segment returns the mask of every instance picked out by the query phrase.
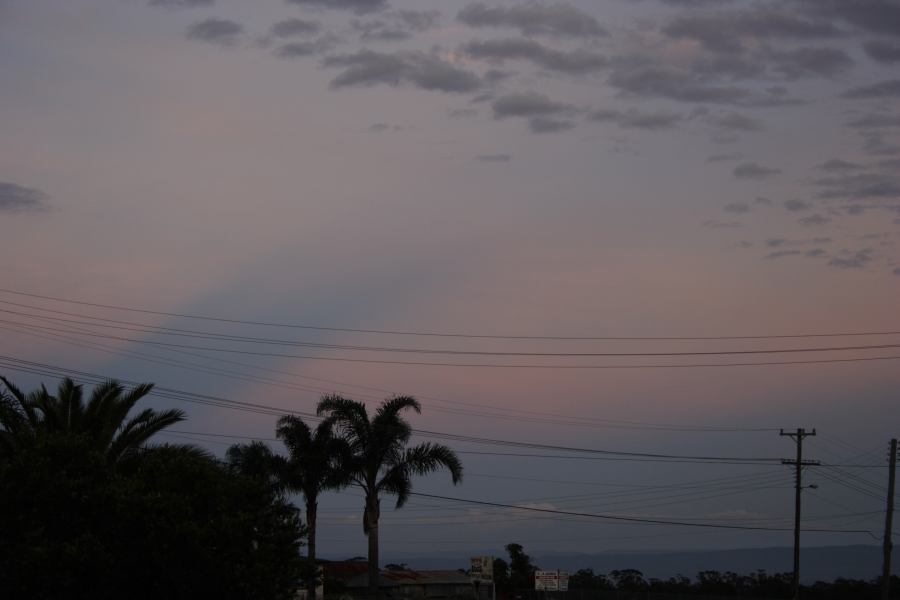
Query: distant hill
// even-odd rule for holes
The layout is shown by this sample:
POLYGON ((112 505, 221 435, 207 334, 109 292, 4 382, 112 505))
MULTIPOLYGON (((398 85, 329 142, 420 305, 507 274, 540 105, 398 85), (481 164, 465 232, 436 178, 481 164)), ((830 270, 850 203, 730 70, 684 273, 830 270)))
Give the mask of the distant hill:
MULTIPOLYGON (((693 578, 701 570, 731 571, 742 574, 749 574, 761 569, 771 573, 791 571, 792 565, 792 551, 790 547, 694 551, 664 551, 607 552, 594 554, 533 554, 534 562, 544 568, 568 570, 570 573, 583 568, 591 568, 597 573, 606 573, 615 569, 634 568, 643 572, 645 576, 664 579, 680 573, 693 578)), ((818 580, 831 581, 839 577, 868 580, 877 577, 881 572, 882 551, 880 546, 854 545, 804 548, 801 559, 801 575, 804 583, 811 583, 818 580)), ((407 555, 391 553, 390 561, 407 563, 412 569, 446 569, 467 568, 470 555, 407 555)), ((899 551, 894 553, 892 569, 895 574, 900 573, 899 551)))

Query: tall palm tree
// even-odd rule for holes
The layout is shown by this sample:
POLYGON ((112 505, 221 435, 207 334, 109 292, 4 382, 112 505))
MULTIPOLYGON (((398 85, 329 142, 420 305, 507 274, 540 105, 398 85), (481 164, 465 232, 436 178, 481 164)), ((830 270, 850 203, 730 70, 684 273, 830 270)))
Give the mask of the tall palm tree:
POLYGON ((446 446, 430 443, 407 447, 412 431, 410 424, 400 414, 408 408, 420 414, 421 406, 413 397, 401 396, 384 400, 370 420, 366 407, 363 403, 336 396, 322 398, 317 407, 317 414, 326 416, 326 422, 333 424, 337 433, 347 441, 351 454, 344 467, 351 480, 362 489, 365 495, 365 507, 363 517, 363 529, 368 538, 368 559, 369 593, 372 598, 378 597, 379 551, 378 525, 380 516, 380 495, 384 493, 396 495, 396 508, 402 507, 409 497, 412 487, 412 475, 424 475, 445 468, 449 470, 454 485, 462 480, 462 464, 454 452, 446 446))
POLYGON ((313 431, 301 418, 294 416, 284 416, 278 420, 276 432, 278 438, 282 440, 289 452, 288 458, 281 464, 281 475, 284 485, 290 490, 302 493, 305 503, 308 538, 308 548, 307 597, 311 600, 316 600, 316 589, 318 581, 318 571, 316 561, 316 529, 318 496, 322 491, 341 488, 350 482, 345 466, 349 457, 349 447, 345 441, 334 436, 331 422, 322 421, 313 431))
POLYGON ((26 394, 4 377, 0 377, 8 392, 0 404, 0 456, 13 454, 20 448, 30 444, 42 436, 67 435, 84 435, 95 449, 105 455, 109 463, 113 464, 138 449, 155 434, 185 418, 183 411, 175 409, 158 411, 148 408, 128 419, 129 413, 138 401, 151 391, 153 384, 141 384, 127 391, 120 383, 111 380, 96 386, 85 404, 82 386, 76 385, 72 379, 66 378, 60 382, 55 396, 50 394, 43 385, 39 389, 26 394))

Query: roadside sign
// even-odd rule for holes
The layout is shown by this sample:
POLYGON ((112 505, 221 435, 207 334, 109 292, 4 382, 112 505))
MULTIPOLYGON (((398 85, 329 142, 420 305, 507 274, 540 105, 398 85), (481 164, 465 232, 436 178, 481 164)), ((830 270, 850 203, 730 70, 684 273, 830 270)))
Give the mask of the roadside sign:
POLYGON ((493 581, 493 557, 489 556, 479 556, 475 557, 471 557, 470 564, 470 579, 474 581, 484 581, 489 582, 493 581))
POLYGON ((568 584, 569 576, 567 571, 553 570, 539 570, 535 572, 535 590, 540 591, 568 591, 568 584))

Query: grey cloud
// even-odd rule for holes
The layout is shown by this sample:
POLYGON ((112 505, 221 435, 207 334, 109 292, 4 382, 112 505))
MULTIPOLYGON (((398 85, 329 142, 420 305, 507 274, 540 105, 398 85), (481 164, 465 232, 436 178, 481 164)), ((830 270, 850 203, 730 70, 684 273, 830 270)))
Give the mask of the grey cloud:
POLYGON ((7 212, 30 211, 40 210, 44 208, 49 196, 42 191, 32 188, 22 186, 9 182, 0 181, 0 211, 7 212))
POLYGON ((778 250, 780 251, 771 252, 764 257, 767 259, 776 259, 785 257, 790 256, 794 256, 804 254, 804 252, 799 250, 778 250))
POLYGON ((733 86, 709 85, 688 72, 676 68, 661 66, 621 66, 616 68, 609 80, 610 84, 628 93, 643 96, 661 97, 684 102, 699 102, 727 104, 751 103, 752 95, 749 90, 733 86))
POLYGON ((867 130, 859 132, 863 139, 863 151, 870 155, 879 156, 893 156, 900 155, 900 146, 887 141, 886 136, 880 131, 867 130))
POLYGON ((679 113, 662 112, 652 113, 644 112, 633 109, 626 111, 607 109, 601 109, 588 113, 588 119, 597 122, 613 122, 623 128, 632 128, 654 130, 671 129, 684 119, 679 113))
POLYGON ((900 276, 900 267, 896 267, 892 271, 894 275, 900 276))
POLYGON ((780 174, 781 170, 775 168, 767 167, 754 163, 742 163, 733 169, 733 175, 740 179, 748 179, 759 180, 769 178, 780 174))
POLYGON ((817 179, 814 183, 824 188, 818 195, 821 199, 828 199, 838 198, 856 200, 871 199, 887 199, 900 198, 900 177, 888 174, 862 173, 817 179))
POLYGON ((474 117, 478 115, 478 110, 471 108, 466 108, 462 109, 453 109, 449 110, 447 114, 452 118, 467 118, 474 117))
POLYGON ((900 4, 893 0, 795 0, 801 4, 805 4, 811 13, 824 18, 839 19, 866 31, 896 36, 900 36, 900 29, 897 25, 900 21, 900 4))
POLYGON ((805 201, 797 199, 790 199, 783 202, 783 207, 789 211, 795 212, 800 211, 807 210, 813 206, 805 201))
POLYGON ((878 162, 878 166, 883 169, 888 170, 894 170, 900 172, 900 159, 887 159, 878 162))
POLYGON ((783 51, 771 51, 768 56, 773 62, 774 70, 787 79, 798 79, 806 77, 833 77, 850 69, 854 62, 847 53, 841 50, 833 48, 800 48, 795 50, 783 51))
POLYGON ((367 129, 373 133, 382 133, 390 131, 395 132, 401 131, 405 127, 398 125, 393 125, 386 123, 380 122, 372 125, 367 129))
POLYGON ((479 162, 492 163, 506 163, 510 161, 512 157, 510 154, 488 154, 484 155, 479 155, 474 158, 479 162))
POLYGON ((361 14, 375 12, 383 9, 388 6, 387 0, 286 0, 287 3, 303 6, 329 9, 346 10, 361 14))
POLYGON ((709 116, 708 121, 716 127, 722 129, 732 131, 751 132, 762 131, 764 128, 762 121, 734 112, 728 113, 729 114, 709 116))
POLYGON ((853 99, 893 98, 900 97, 900 79, 888 80, 870 85, 853 88, 844 92, 842 96, 846 98, 853 99))
POLYGON ((385 13, 385 20, 381 19, 370 21, 353 21, 352 25, 360 34, 361 39, 367 41, 400 41, 412 38, 415 33, 425 31, 436 26, 440 15, 439 11, 432 11, 401 10, 385 13))
POLYGON ((282 38, 288 37, 312 35, 318 34, 322 28, 321 22, 313 21, 307 21, 293 18, 277 22, 271 26, 270 31, 271 35, 282 38))
POLYGON ((364 41, 402 41, 412 38, 413 34, 409 30, 390 25, 382 20, 376 20, 367 22, 355 21, 352 24, 353 28, 360 34, 360 39, 364 41))
POLYGON ((558 116, 569 116, 574 114, 578 111, 574 106, 553 101, 546 96, 535 92, 507 94, 498 98, 492 103, 494 118, 499 119, 510 117, 523 117, 527 118, 540 117, 546 118, 558 116))
POLYGON ((440 11, 434 10, 425 10, 421 11, 413 10, 399 10, 394 13, 394 17, 404 24, 408 28, 414 31, 420 32, 429 30, 437 26, 441 15, 440 11))
POLYGON ((739 160, 744 156, 739 153, 726 153, 724 154, 718 154, 709 156, 706 161, 711 163, 718 162, 723 162, 739 160))
POLYGON ((865 42, 863 46, 864 50, 869 57, 878 62, 886 64, 892 64, 900 62, 900 44, 886 42, 878 40, 865 42))
POLYGON ((817 166, 818 169, 830 172, 845 172, 857 170, 864 168, 860 165, 839 159, 831 159, 817 166))
POLYGON ((336 43, 334 36, 326 35, 316 40, 307 42, 293 42, 281 45, 275 51, 275 55, 281 58, 301 58, 321 54, 331 49, 336 43))
POLYGON ((819 19, 811 20, 780 10, 766 8, 749 11, 721 12, 710 15, 690 15, 676 18, 662 29, 669 37, 694 39, 709 50, 722 53, 740 52, 743 48, 742 38, 753 38, 757 40, 787 39, 792 40, 831 38, 841 35, 839 30, 826 20, 819 19))
POLYGON ((595 18, 568 4, 545 4, 534 2, 508 7, 490 7, 478 1, 465 6, 456 16, 459 21, 471 27, 509 27, 519 29, 523 35, 548 35, 552 36, 592 38, 609 35, 595 18))
POLYGON ((190 8, 205 7, 214 5, 215 0, 149 0, 148 4, 151 6, 160 6, 170 8, 190 8))
POLYGON ((750 206, 745 202, 734 202, 724 206, 723 209, 726 212, 737 214, 742 214, 750 212, 750 206))
POLYGON ((744 227, 741 223, 737 221, 728 221, 708 220, 704 222, 703 221, 702 226, 706 228, 717 229, 734 229, 744 227))
POLYGON ((482 41, 472 41, 462 46, 460 51, 473 58, 497 62, 508 60, 527 60, 544 69, 572 74, 582 74, 594 72, 604 69, 608 66, 608 60, 602 55, 585 50, 563 51, 556 50, 543 45, 533 40, 514 38, 509 39, 482 41))
POLYGON ((244 30, 243 26, 233 21, 223 19, 211 18, 206 20, 195 23, 188 27, 187 34, 188 39, 207 42, 221 46, 232 46, 236 44, 244 30))
POLYGON ((827 255, 827 253, 824 249, 818 248, 813 249, 809 250, 804 253, 805 256, 814 258, 817 257, 822 257, 827 255))
POLYGON ((871 262, 874 258, 872 249, 865 249, 855 251, 843 250, 829 261, 828 265, 834 267, 844 269, 858 269, 863 268, 871 262))
POLYGON ((875 129, 895 127, 900 127, 900 115, 876 114, 868 114, 850 121, 846 125, 849 127, 864 129, 875 129))
POLYGON ((534 133, 540 134, 547 133, 555 133, 570 130, 575 127, 575 123, 569 120, 550 117, 537 116, 530 118, 528 122, 530 130, 534 133))
POLYGON ((462 69, 434 55, 418 51, 409 51, 390 53, 381 53, 368 50, 362 50, 354 54, 326 57, 323 61, 323 66, 344 69, 330 84, 333 89, 348 87, 365 87, 377 85, 387 85, 395 87, 407 84, 426 90, 456 93, 468 93, 481 88, 481 80, 477 75, 462 69))
POLYGON ((831 219, 823 216, 817 213, 807 216, 802 218, 797 221, 803 225, 810 226, 819 226, 824 225, 831 222, 831 219))
POLYGON ((764 197, 759 197, 755 198, 754 203, 760 205, 769 207, 773 205, 773 203, 771 199, 764 197))

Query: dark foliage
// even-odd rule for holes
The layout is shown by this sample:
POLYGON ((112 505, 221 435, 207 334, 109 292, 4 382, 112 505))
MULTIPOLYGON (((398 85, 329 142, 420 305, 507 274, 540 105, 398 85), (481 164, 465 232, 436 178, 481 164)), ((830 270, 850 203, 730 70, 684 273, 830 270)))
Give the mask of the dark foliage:
MULTIPOLYGON (((304 530, 299 514, 270 480, 246 475, 233 464, 224 464, 192 446, 138 446, 146 438, 129 440, 126 452, 110 451, 122 436, 105 429, 98 434, 85 418, 81 426, 46 428, 40 415, 29 422, 39 427, 17 428, 16 413, 29 420, 17 398, 6 397, 16 404, 6 414, 1 429, 18 433, 0 459, 0 587, 3 597, 36 599, 179 598, 214 597, 224 599, 251 598, 290 599, 300 578, 301 559, 299 551, 304 530)), ((121 397, 118 391, 107 386, 107 397, 121 397)))

